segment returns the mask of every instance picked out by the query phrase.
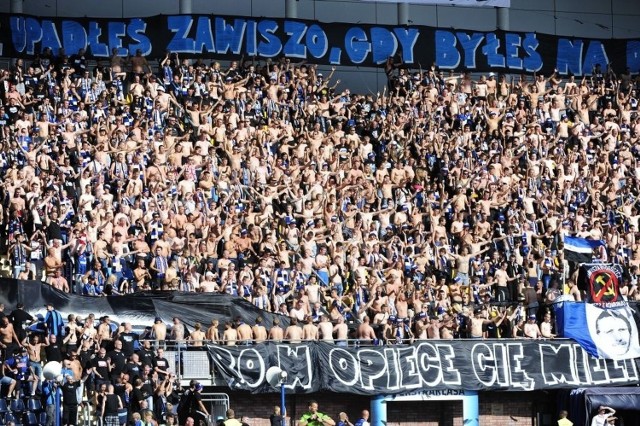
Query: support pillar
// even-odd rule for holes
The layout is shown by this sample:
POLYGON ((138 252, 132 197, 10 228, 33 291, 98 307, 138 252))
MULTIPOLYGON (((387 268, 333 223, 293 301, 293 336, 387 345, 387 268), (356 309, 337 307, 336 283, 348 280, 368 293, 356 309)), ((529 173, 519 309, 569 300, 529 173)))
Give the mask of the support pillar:
POLYGON ((179 13, 182 14, 191 14, 192 12, 192 0, 179 0, 179 13))
POLYGON ((11 0, 10 5, 10 13, 15 14, 22 14, 23 12, 23 6, 24 0, 11 0))
POLYGON ((508 31, 510 30, 510 25, 509 10, 508 8, 504 8, 498 7, 500 8, 496 8, 497 18, 497 28, 501 30, 508 31))
POLYGON ((402 25, 404 26, 409 25, 409 4, 410 3, 401 1, 397 5, 398 25, 402 25))
POLYGON ((285 0, 285 16, 286 18, 295 19, 298 17, 297 8, 297 4, 298 0, 285 0))
POLYGON ((370 420, 371 426, 387 426, 387 403, 384 396, 376 396, 371 399, 370 406, 370 420))
POLYGON ((479 399, 478 392, 476 391, 465 390, 465 395, 463 399, 463 419, 462 423, 466 426, 479 426, 479 399))

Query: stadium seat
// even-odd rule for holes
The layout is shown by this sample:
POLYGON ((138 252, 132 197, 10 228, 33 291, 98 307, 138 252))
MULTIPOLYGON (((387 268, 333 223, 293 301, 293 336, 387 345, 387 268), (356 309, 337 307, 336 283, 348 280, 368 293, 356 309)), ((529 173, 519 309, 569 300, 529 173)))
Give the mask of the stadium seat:
POLYGON ((17 415, 17 414, 22 413, 25 411, 25 405, 23 400, 21 399, 15 399, 11 400, 10 405, 9 407, 11 412, 17 415))
POLYGON ((6 400, 2 398, 0 398, 0 417, 9 411, 8 408, 6 400))
POLYGON ((43 411, 39 413, 39 424, 42 425, 46 425, 47 423, 47 415, 45 411, 43 411))
POLYGON ((24 418, 24 423, 22 423, 26 426, 35 426, 39 425, 39 421, 38 417, 35 412, 28 411, 27 413, 26 411, 24 418))
POLYGON ((19 416, 16 416, 15 413, 7 412, 4 417, 4 423, 14 422, 16 425, 21 424, 22 424, 19 416))
POLYGON ((34 412, 38 412, 42 410, 42 404, 40 400, 41 399, 33 398, 29 398, 27 402, 27 409, 30 411, 34 412))

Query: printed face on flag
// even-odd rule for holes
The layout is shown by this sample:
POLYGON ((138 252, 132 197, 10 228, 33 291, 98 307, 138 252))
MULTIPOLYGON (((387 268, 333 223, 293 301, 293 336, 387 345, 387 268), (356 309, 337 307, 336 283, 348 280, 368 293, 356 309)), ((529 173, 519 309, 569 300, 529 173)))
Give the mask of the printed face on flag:
POLYGON ((612 356, 620 356, 624 355, 629 351, 631 340, 631 327, 629 321, 623 316, 614 315, 604 310, 596 321, 596 334, 602 346, 609 349, 612 356))
POLYGON ((638 332, 632 314, 629 309, 625 308, 619 309, 601 309, 592 305, 586 304, 586 316, 590 337, 597 349, 599 357, 611 359, 628 359, 640 356, 640 347, 638 344, 638 332))

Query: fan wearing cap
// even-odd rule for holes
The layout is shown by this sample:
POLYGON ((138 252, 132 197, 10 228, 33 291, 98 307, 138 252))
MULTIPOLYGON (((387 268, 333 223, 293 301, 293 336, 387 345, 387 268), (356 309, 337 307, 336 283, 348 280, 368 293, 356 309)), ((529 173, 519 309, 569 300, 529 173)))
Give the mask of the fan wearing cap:
POLYGON ((200 284, 200 290, 205 293, 211 293, 218 292, 219 288, 215 280, 215 273, 210 270, 204 273, 204 277, 200 284))
POLYGON ((523 333, 525 338, 534 338, 532 339, 542 338, 542 334, 538 324, 537 325, 536 319, 537 319, 536 315, 529 315, 526 322, 523 327, 523 333))
POLYGON ((488 75, 486 82, 485 82, 487 86, 487 94, 489 95, 493 95, 495 96, 497 92, 497 81, 495 78, 495 73, 491 72, 488 75))
POLYGON ((487 113, 486 109, 484 112, 485 120, 486 120, 488 129, 486 131, 491 132, 498 130, 500 122, 501 122, 505 115, 505 112, 501 113, 496 109, 492 109, 487 113))
MULTIPOLYGON (((180 404, 178 413, 180 420, 180 424, 185 424, 188 417, 192 417, 195 421, 196 425, 200 424, 201 421, 207 424, 206 420, 209 416, 209 413, 202 401, 201 391, 203 390, 203 386, 195 380, 191 380, 189 389, 184 394, 180 404)), ((233 419, 234 413, 230 408, 227 412, 227 418, 230 413, 233 419)), ((229 426, 240 426, 238 421, 238 424, 234 424, 230 423, 229 426)))
POLYGON ((27 392, 31 395, 34 395, 38 382, 34 375, 33 369, 29 365, 28 353, 26 348, 16 348, 12 352, 13 356, 9 357, 8 354, 5 362, 6 370, 18 383, 18 388, 27 392), (30 381, 31 383, 31 389, 27 389, 30 381))
POLYGON ((397 318, 395 315, 391 315, 387 318, 387 322, 383 326, 382 337, 386 345, 391 345, 395 344, 396 335, 395 334, 395 329, 397 318))

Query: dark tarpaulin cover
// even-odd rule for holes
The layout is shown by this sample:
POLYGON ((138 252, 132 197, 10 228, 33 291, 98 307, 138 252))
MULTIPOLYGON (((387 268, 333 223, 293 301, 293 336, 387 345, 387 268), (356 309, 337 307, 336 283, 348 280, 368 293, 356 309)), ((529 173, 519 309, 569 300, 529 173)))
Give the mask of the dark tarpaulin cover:
POLYGON ((24 304, 27 311, 33 315, 39 313, 44 314, 46 310, 44 306, 49 301, 66 318, 70 313, 84 318, 92 313, 98 318, 108 314, 116 323, 129 322, 137 329, 152 325, 155 317, 159 317, 165 322, 170 323, 173 317, 178 317, 190 328, 197 322, 201 322, 206 327, 214 319, 219 320, 221 326, 227 321, 238 319, 249 324, 254 324, 257 317, 262 317, 267 328, 271 327, 274 318, 278 317, 282 326, 286 327, 290 320, 286 317, 273 314, 259 309, 244 299, 227 295, 205 293, 159 292, 138 293, 130 295, 98 297, 89 297, 63 293, 42 282, 0 278, 0 303, 4 303, 7 312, 11 311, 20 302, 24 304))
POLYGON ((625 425, 631 425, 638 424, 637 420, 640 415, 640 387, 595 387, 593 388, 582 388, 571 391, 569 399, 570 407, 570 417, 576 426, 589 426, 592 418, 597 412, 599 406, 606 406, 614 408, 617 411, 636 411, 635 415, 636 423, 633 423, 631 418, 625 418, 625 425))

